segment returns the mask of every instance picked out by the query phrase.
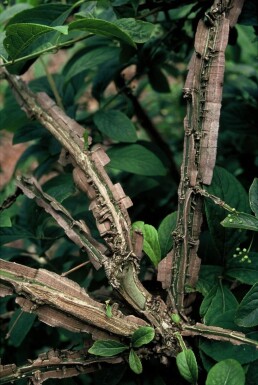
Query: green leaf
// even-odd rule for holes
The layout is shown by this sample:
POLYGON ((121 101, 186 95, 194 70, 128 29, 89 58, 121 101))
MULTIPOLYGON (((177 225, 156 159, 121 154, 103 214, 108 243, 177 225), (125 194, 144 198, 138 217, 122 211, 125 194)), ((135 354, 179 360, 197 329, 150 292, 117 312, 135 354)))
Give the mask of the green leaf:
POLYGON ((172 249, 173 243, 172 233, 175 229, 176 227, 177 215, 177 211, 175 211, 164 218, 160 224, 158 230, 158 234, 161 252, 161 258, 165 257, 170 250, 172 249))
POLYGON ((257 385, 258 383, 258 360, 257 360, 250 364, 249 364, 247 373, 246 374, 246 384, 249 385, 257 385))
POLYGON ((155 333, 154 328, 146 326, 147 327, 144 326, 139 328, 133 333, 131 342, 133 347, 136 348, 140 347, 149 343, 154 339, 155 335, 155 333))
POLYGON ((256 284, 252 286, 252 287, 244 297, 239 305, 239 306, 236 312, 236 316, 235 321, 238 325, 246 327, 252 327, 258 325, 258 281, 256 284))
POLYGON ((182 377, 187 381, 192 384, 196 384, 197 383, 198 375, 198 369, 196 359, 194 354, 192 350, 190 349, 185 349, 177 355, 176 359, 176 363, 179 371, 182 377))
POLYGON ((249 196, 250 206, 256 217, 257 215, 258 217, 258 178, 255 178, 250 188, 249 192, 249 196))
POLYGON ((120 170, 129 172, 140 175, 149 176, 164 176, 167 174, 167 170, 163 164, 157 156, 152 152, 143 146, 139 144, 132 144, 130 145, 120 145, 114 146, 110 149, 107 152, 111 160, 108 167, 120 170))
POLYGON ((0 218, 0 227, 11 227, 12 225, 11 219, 10 218, 10 214, 8 212, 4 211, 2 213, 1 211, 0 218))
POLYGON ((140 359, 136 353, 133 349, 130 350, 129 359, 129 365, 131 369, 134 373, 138 374, 142 373, 142 364, 140 359))
POLYGON ((145 224, 141 221, 137 221, 132 225, 133 229, 137 229, 141 231, 143 235, 144 239, 143 244, 143 250, 150 259, 155 266, 157 266, 161 259, 161 254, 160 247, 157 230, 151 225, 145 224))
MULTIPOLYGON (((258 358, 258 351, 255 346, 247 345, 249 344, 234 345, 229 342, 216 341, 212 341, 205 339, 200 342, 199 347, 206 355, 210 357, 214 360, 219 362, 225 359, 231 358, 236 359, 239 363, 243 364, 247 364, 254 361, 258 358)), ((256 339, 257 341, 257 333, 249 333, 245 335, 247 338, 256 339)))
POLYGON ((4 45, 9 55, 12 60, 31 54, 35 54, 39 52, 43 49, 50 47, 52 45, 56 44, 61 34, 68 34, 68 26, 62 26, 50 27, 45 25, 37 24, 20 23, 18 24, 12 24, 6 28, 6 37, 4 40, 4 45), (43 37, 43 39, 39 39, 43 37))
POLYGON ((153 24, 131 18, 123 18, 112 22, 101 19, 93 18, 84 18, 77 21, 73 22, 69 24, 69 31, 77 29, 90 32, 97 35, 106 36, 111 38, 115 38, 128 44, 134 47, 136 47, 135 43, 143 43, 147 41, 151 36, 155 28, 153 24))
POLYGON ((15 347, 19 347, 32 327, 34 322, 36 318, 35 314, 26 313, 21 310, 22 309, 17 309, 14 313, 11 319, 9 327, 9 331, 10 335, 9 339, 9 343, 15 347))
MULTIPOLYGON (((60 25, 64 23, 72 9, 69 5, 63 4, 53 4, 47 3, 49 4, 44 4, 28 9, 24 10, 18 13, 16 13, 8 23, 8 27, 12 24, 22 23, 26 22, 27 23, 31 23, 52 26, 60 25)), ((28 8, 28 4, 27 7, 28 8)))
POLYGON ((258 231, 258 218, 252 215, 242 212, 238 212, 236 213, 232 213, 227 215, 227 217, 220 224, 226 228, 234 228, 243 229, 247 230, 258 231))
POLYGON ((44 184, 43 188, 46 193, 55 198, 58 202, 62 202, 67 198, 74 194, 76 190, 75 187, 71 174, 67 173, 68 174, 61 174, 52 178, 44 184))
MULTIPOLYGON (((225 210, 214 204, 208 197, 205 201, 205 209, 209 228, 213 241, 213 245, 218 251, 222 260, 230 256, 241 241, 245 240, 245 233, 243 230, 240 234, 239 230, 231 229, 226 229, 220 225, 222 220, 225 218, 225 210)), ((249 212, 249 205, 247 193, 242 186, 234 176, 224 169, 219 167, 215 167, 212 183, 210 186, 206 186, 208 192, 220 198, 238 211, 242 211, 249 212)))
POLYGON ((77 21, 75 21, 69 24, 69 31, 75 30, 86 31, 97 35, 110 37, 111 38, 115 38, 135 47, 136 46, 133 40, 129 34, 118 26, 113 22, 110 22, 105 20, 93 18, 84 18, 77 21))
POLYGON ((128 349, 128 346, 124 345, 124 344, 114 340, 97 340, 99 341, 95 341, 91 348, 87 351, 90 353, 98 356, 109 357, 114 356, 118 354, 123 352, 128 349))
POLYGON ((237 280, 242 283, 244 283, 248 285, 254 285, 258 280, 258 253, 247 253, 248 257, 248 260, 241 261, 241 257, 235 257, 228 261, 226 268, 226 276, 233 278, 237 280))
POLYGON ((0 23, 4 23, 14 16, 15 15, 26 9, 31 8, 32 8, 32 5, 23 3, 19 3, 21 4, 16 4, 12 6, 8 6, 8 8, 3 11, 2 12, 0 15, 0 23))
POLYGON ((104 111, 99 110, 94 116, 93 120, 99 130, 100 131, 107 136, 112 139, 121 142, 133 142, 137 141, 136 129, 134 125, 128 117, 123 113, 119 111, 114 110, 104 111))
POLYGON ((199 280, 198 280, 196 289, 205 296, 208 294, 213 287, 218 285, 218 279, 223 273, 223 267, 216 265, 201 265, 199 276, 199 280))
POLYGON ((114 21, 114 24, 123 30, 123 31, 128 33, 134 42, 139 43, 144 43, 150 39, 155 29, 155 25, 148 22, 143 21, 134 19, 135 18, 124 18, 114 21))
POLYGON ((219 281, 210 291, 205 297, 201 305, 200 310, 200 314, 204 319, 206 325, 212 325, 213 318, 219 313, 222 314, 229 310, 234 309, 239 305, 235 297, 229 289, 219 281))
POLYGON ((35 238, 35 236, 31 233, 18 226, 13 226, 11 227, 1 227, 0 230, 0 245, 1 245, 15 241, 21 239, 35 238))
POLYGON ((213 366, 209 372, 206 381, 206 385, 241 385, 245 385, 245 374, 243 369, 240 364, 236 360, 232 359, 227 359, 220 362, 213 366))
POLYGON ((64 68, 65 80, 66 83, 71 81, 71 78, 77 75, 90 69, 94 69, 99 65, 103 63, 109 62, 112 58, 119 55, 119 51, 118 47, 112 47, 108 45, 104 46, 103 45, 95 47, 87 47, 80 50, 74 55, 64 68))

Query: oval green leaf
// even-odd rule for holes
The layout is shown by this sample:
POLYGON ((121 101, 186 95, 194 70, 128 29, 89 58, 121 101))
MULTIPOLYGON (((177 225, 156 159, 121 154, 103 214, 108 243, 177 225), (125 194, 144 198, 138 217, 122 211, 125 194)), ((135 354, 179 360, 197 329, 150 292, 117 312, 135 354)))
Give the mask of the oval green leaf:
POLYGON ((129 34, 113 22, 110 22, 105 20, 94 18, 85 18, 75 21, 69 24, 69 31, 76 30, 86 31, 97 35, 104 36, 112 38, 115 38, 135 47, 136 46, 133 40, 129 34))
POLYGON ((243 385, 245 384, 245 376, 244 371, 239 362, 233 359, 228 359, 218 363, 212 367, 207 376, 206 385, 243 385))
POLYGON ((109 357, 114 356, 118 354, 123 352, 128 349, 128 346, 124 345, 124 344, 114 340, 98 340, 100 341, 96 341, 88 351, 91 354, 98 355, 96 356, 109 357))
POLYGON ((198 375, 198 368, 195 356, 192 350, 190 349, 186 349, 179 353, 176 358, 176 363, 179 371, 182 377, 187 381, 192 384, 196 384, 197 383, 198 375))
POLYGON ((132 341, 132 346, 136 348, 140 347, 149 343, 154 339, 155 333, 154 328, 146 326, 147 327, 143 326, 138 329, 133 333, 131 343, 132 341))
POLYGON ((141 231, 143 235, 144 240, 143 243, 143 250, 150 259, 156 268, 161 259, 161 253, 159 240, 157 231, 152 225, 144 224, 144 222, 140 221, 133 223, 133 229, 137 229, 141 231))
POLYGON ((39 24, 27 23, 20 23, 18 24, 12 24, 6 28, 6 36, 3 43, 5 48, 9 55, 12 60, 31 54, 35 54, 44 49, 49 47, 57 42, 60 34, 68 34, 68 26, 60 26, 52 27, 44 25, 39 24), (39 39, 43 37, 45 39, 39 39))
POLYGON ((114 146, 109 150, 107 152, 111 160, 108 167, 120 170, 129 172, 140 175, 149 176, 164 176, 167 174, 167 170, 164 165, 158 157, 152 152, 143 146, 139 144, 132 144, 130 145, 120 145, 114 146))
POLYGON ((238 310, 237 308, 235 322, 240 326, 248 327, 252 327, 258 325, 258 283, 252 286, 252 287, 244 297, 239 305, 238 310))
POLYGON ((107 136, 112 139, 121 142, 133 142, 137 141, 136 129, 134 125, 128 117, 124 113, 115 110, 103 111, 99 110, 94 116, 93 120, 99 130, 100 131, 107 136))
POLYGON ((222 227, 233 228, 243 229, 247 230, 258 231, 258 218, 252 215, 246 213, 240 212, 236 212, 238 213, 234 213, 228 214, 228 215, 221 223, 222 227))
POLYGON ((140 359, 133 349, 130 350, 129 359, 129 365, 131 369, 134 373, 138 374, 142 373, 142 364, 140 359))
POLYGON ((161 258, 165 257, 170 250, 172 249, 173 243, 172 232, 175 230, 177 218, 177 211, 174 212, 166 216, 162 221, 158 229, 158 234, 161 252, 161 258))

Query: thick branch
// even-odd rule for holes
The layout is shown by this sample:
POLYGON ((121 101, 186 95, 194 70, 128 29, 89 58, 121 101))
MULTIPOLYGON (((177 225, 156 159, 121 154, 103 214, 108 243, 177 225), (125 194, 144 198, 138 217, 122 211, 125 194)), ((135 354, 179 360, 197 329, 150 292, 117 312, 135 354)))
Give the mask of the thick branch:
POLYGON ((122 336, 129 336, 140 326, 135 322, 131 322, 130 318, 124 317, 120 311, 115 314, 110 319, 106 314, 105 306, 90 298, 83 288, 74 282, 68 279, 43 269, 35 269, 11 262, 0 260, 0 279, 4 286, 3 287, 2 295, 6 295, 10 294, 12 290, 23 298, 18 298, 17 302, 23 307, 25 311, 36 313, 42 321, 54 326, 61 326, 70 330, 90 332, 97 335, 98 329, 122 336), (8 291, 8 287, 13 289, 8 291))
POLYGON ((174 234, 174 246, 172 258, 171 290, 174 310, 184 314, 184 305, 185 285, 195 286, 198 276, 200 261, 197 255, 202 217, 202 204, 203 198, 196 192, 202 184, 210 185, 215 164, 220 113, 225 60, 224 55, 228 39, 229 29, 236 21, 243 4, 243 0, 227 1, 215 0, 211 9, 206 15, 205 21, 200 20, 197 29, 195 39, 195 50, 189 65, 189 70, 184 89, 184 96, 187 102, 187 114, 184 121, 185 135, 183 160, 181 170, 181 179, 178 193, 179 199, 177 225, 174 234))

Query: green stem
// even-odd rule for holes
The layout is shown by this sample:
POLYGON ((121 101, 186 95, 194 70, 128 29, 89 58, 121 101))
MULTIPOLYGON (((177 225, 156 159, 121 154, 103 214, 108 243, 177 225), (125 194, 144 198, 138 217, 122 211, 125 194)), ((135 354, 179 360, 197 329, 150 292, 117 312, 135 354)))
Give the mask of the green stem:
POLYGON ((47 66, 44 61, 42 57, 39 58, 39 59, 45 71, 46 75, 47 78, 51 89, 54 95, 57 104, 63 111, 64 109, 64 108, 61 97, 56 86, 56 84, 52 75, 49 71, 47 66))

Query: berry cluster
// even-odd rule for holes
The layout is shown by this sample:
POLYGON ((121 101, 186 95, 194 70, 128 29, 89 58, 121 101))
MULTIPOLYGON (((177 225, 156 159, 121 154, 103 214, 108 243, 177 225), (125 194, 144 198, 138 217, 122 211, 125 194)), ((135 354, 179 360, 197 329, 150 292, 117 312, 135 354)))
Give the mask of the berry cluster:
POLYGON ((241 248, 239 247, 237 247, 236 250, 237 253, 233 254, 233 258, 237 258, 241 259, 239 261, 243 263, 244 262, 251 263, 251 260, 248 255, 248 250, 245 248, 244 247, 241 251, 241 248))

